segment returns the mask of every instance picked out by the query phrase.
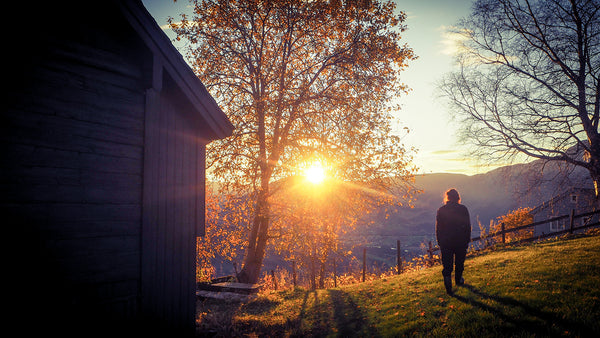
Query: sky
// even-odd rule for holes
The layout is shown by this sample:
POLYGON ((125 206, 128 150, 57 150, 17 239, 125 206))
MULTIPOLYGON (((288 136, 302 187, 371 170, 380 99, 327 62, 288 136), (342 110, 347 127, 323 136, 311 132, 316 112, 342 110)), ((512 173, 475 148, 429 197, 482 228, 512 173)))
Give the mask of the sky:
MULTIPOLYGON (((401 80, 411 88, 409 94, 399 97, 398 101, 403 108, 395 114, 401 124, 400 130, 406 126, 411 131, 402 139, 406 147, 414 147, 418 150, 413 161, 419 169, 419 174, 436 173, 455 173, 471 175, 483 173, 492 168, 483 167, 475 160, 466 155, 467 146, 460 143, 455 135, 457 127, 452 121, 450 113, 444 106, 443 101, 436 95, 436 85, 444 74, 452 71, 455 61, 451 52, 452 42, 451 36, 447 32, 448 27, 456 25, 459 19, 469 14, 472 0, 393 0, 397 5, 397 9, 406 12, 407 16, 406 24, 409 29, 402 34, 403 42, 408 44, 419 58, 409 63, 407 69, 400 74, 401 80)), ((178 19, 181 13, 190 13, 189 1, 184 0, 141 0, 161 28, 166 25, 168 16, 178 19)), ((173 33, 165 27, 165 31, 169 37, 174 38, 173 33)))

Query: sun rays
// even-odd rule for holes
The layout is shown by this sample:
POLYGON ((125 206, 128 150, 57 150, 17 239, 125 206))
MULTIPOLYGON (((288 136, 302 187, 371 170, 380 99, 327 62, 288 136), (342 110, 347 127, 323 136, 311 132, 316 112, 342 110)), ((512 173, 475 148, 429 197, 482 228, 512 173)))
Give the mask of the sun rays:
POLYGON ((304 171, 304 175, 309 182, 313 184, 321 184, 326 178, 326 173, 325 169, 321 163, 322 162, 316 161, 308 166, 307 167, 304 171))

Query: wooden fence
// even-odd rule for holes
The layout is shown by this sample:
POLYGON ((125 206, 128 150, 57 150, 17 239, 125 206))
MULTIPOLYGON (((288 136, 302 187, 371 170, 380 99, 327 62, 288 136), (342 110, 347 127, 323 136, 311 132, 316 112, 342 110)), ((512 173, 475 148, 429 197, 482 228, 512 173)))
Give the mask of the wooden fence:
MULTIPOLYGON (((600 215, 600 210, 591 211, 579 214, 575 214, 575 210, 571 210, 570 214, 559 216, 517 227, 508 229, 501 222, 501 229, 483 236, 479 236, 471 238, 471 243, 484 242, 483 249, 497 243, 507 244, 506 234, 532 228, 544 224, 569 219, 569 223, 566 229, 521 239, 507 242, 513 245, 540 240, 545 238, 562 235, 568 233, 573 233, 580 230, 593 227, 600 226, 600 218, 593 219, 593 215, 600 215), (575 227, 575 219, 589 217, 589 222, 581 226, 575 227)), ((430 240, 427 251, 430 265, 435 263, 434 252, 441 249, 435 245, 435 248, 430 240)), ((401 274, 403 267, 402 265, 400 240, 397 240, 397 262, 396 273, 401 274)), ((362 252, 362 281, 366 281, 367 263, 366 246, 362 252)), ((292 268, 293 282, 294 288, 297 284, 297 274, 295 262, 292 262, 292 268)), ((334 287, 337 287, 337 277, 336 261, 333 260, 334 287)), ((316 281, 315 283, 316 273, 313 266, 312 279, 312 289, 316 288, 316 281)), ((277 289, 277 283, 273 269, 271 270, 271 278, 275 289, 277 289)), ((320 285, 321 289, 324 286, 320 285)))
MULTIPOLYGON (((588 223, 578 227, 575 226, 575 219, 587 217, 591 218, 595 215, 600 214, 600 210, 596 210, 579 214, 575 214, 575 210, 571 210, 570 214, 559 216, 517 227, 509 229, 506 229, 504 223, 501 223, 501 230, 487 234, 487 235, 475 237, 471 239, 471 243, 482 241, 485 241, 484 248, 488 247, 491 242, 497 242, 493 239, 500 237, 499 243, 506 244, 506 234, 535 227, 544 224, 569 219, 569 225, 566 229, 554 232, 544 233, 540 235, 522 239, 515 241, 511 241, 510 244, 518 244, 535 241, 550 237, 559 236, 568 233, 572 235, 575 231, 593 227, 600 225, 600 220, 591 221, 588 223)), ((433 261, 433 253, 439 250, 439 247, 433 247, 430 241, 428 251, 430 260, 433 261)))

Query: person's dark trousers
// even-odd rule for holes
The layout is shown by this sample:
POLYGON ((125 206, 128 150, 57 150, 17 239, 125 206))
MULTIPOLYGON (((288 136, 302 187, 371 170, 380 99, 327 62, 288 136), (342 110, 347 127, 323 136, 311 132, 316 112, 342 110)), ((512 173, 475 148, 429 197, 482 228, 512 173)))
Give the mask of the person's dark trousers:
POLYGON ((459 285, 461 280, 464 269, 464 260, 465 262, 467 248, 462 246, 460 247, 440 247, 443 267, 442 274, 445 278, 450 278, 454 267, 454 265, 456 269, 455 274, 455 280, 459 285))

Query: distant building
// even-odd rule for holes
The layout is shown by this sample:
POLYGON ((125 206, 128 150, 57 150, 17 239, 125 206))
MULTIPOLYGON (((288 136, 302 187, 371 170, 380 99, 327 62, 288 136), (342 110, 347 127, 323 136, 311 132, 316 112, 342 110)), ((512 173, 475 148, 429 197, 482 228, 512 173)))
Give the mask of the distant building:
POLYGON ((4 234, 3 277, 9 312, 6 323, 15 326, 19 334, 39 336, 72 331, 85 338, 101 332, 120 335, 116 328, 127 327, 138 333, 141 327, 155 333, 165 330, 176 336, 180 333, 194 334, 196 300, 195 265, 196 238, 204 234, 205 145, 212 140, 224 138, 232 133, 234 127, 139 0, 109 0, 100 2, 70 1, 18 2, 4 13, 8 20, 3 33, 3 92, 0 141, 0 209, 4 234))
MULTIPOLYGON (((534 217, 534 222, 541 221, 561 216, 570 215, 571 210, 575 210, 575 214, 580 214, 590 211, 597 210, 596 203, 595 193, 594 189, 578 188, 572 188, 556 196, 533 209, 531 213, 534 217)), ((534 236, 538 236, 543 234, 547 234, 568 229, 570 220, 569 217, 536 226, 534 236)), ((592 221, 592 218, 576 218, 574 225, 576 227, 582 226, 592 221)), ((593 221, 597 221, 598 217, 596 214, 593 221)))

